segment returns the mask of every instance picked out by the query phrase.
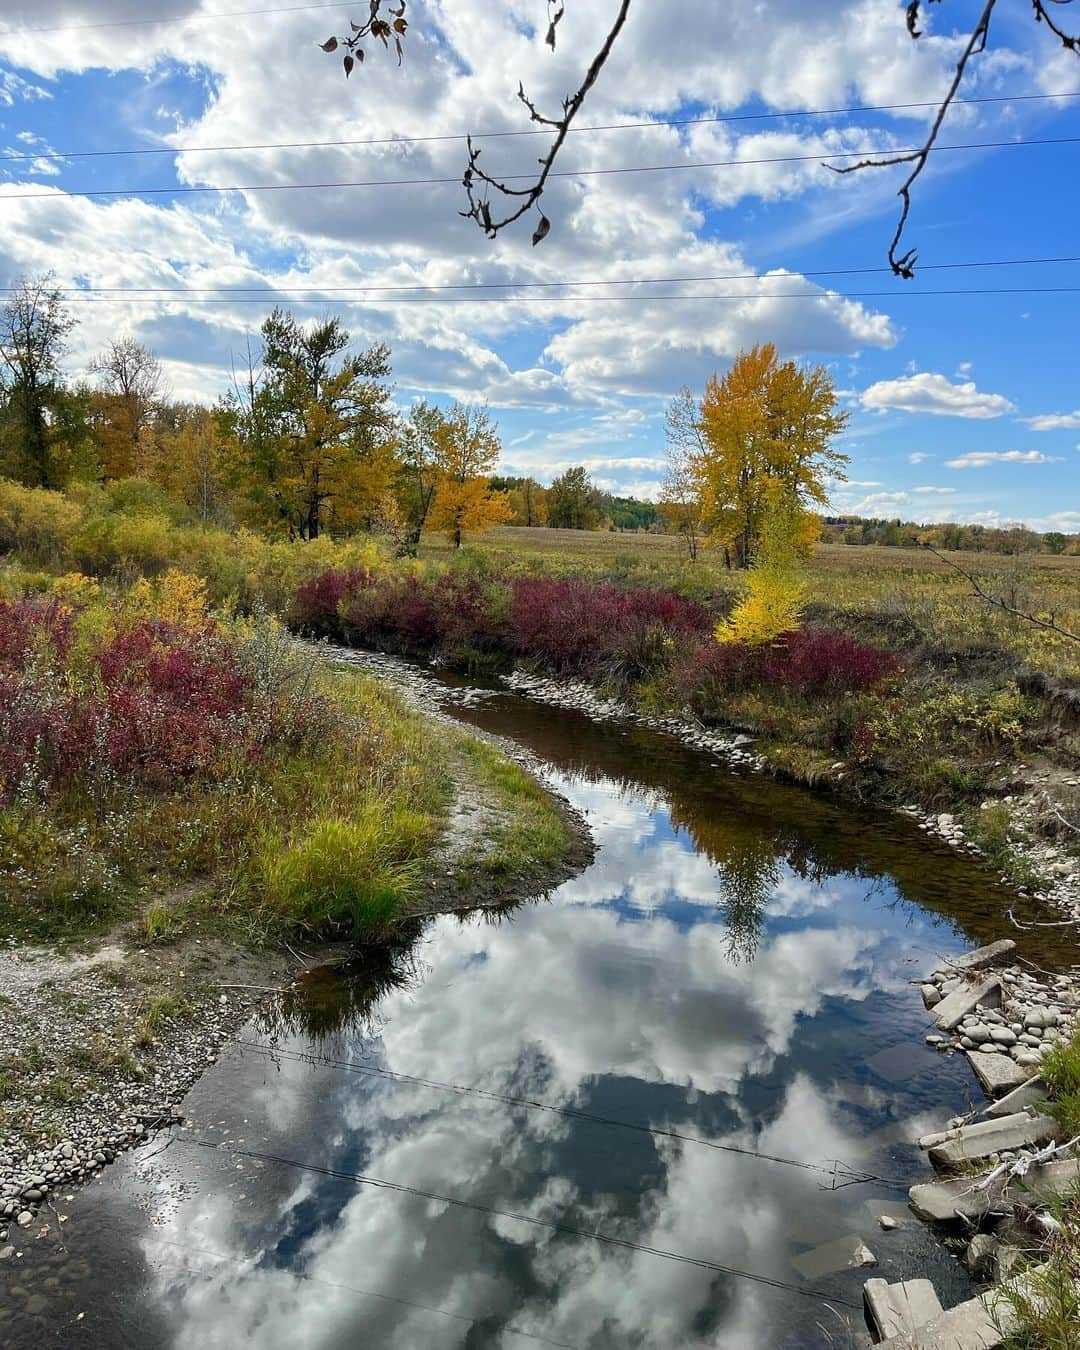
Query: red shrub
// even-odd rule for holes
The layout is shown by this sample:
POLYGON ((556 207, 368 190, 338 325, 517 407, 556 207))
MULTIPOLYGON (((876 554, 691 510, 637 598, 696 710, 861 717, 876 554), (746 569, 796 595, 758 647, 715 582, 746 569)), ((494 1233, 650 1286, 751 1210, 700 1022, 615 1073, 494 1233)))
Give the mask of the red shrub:
POLYGON ((44 601, 28 599, 12 602, 0 602, 0 668, 15 671, 23 670, 31 651, 43 651, 61 659, 67 654, 72 638, 72 612, 55 599, 44 601))
POLYGON ((339 634, 339 614, 342 601, 375 584, 376 577, 363 567, 346 570, 330 570, 304 582, 297 588, 289 607, 290 618, 301 629, 327 635, 339 634))
POLYGON ((864 645, 840 632, 818 629, 802 629, 786 635, 774 646, 766 649, 761 671, 767 681, 803 692, 836 692, 865 689, 897 671, 900 667, 893 654, 864 645))

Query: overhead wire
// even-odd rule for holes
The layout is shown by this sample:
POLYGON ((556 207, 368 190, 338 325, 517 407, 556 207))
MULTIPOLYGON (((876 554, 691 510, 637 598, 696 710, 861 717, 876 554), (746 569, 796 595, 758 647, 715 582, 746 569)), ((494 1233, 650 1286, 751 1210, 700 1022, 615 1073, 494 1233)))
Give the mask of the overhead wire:
MULTIPOLYGON (((251 184, 209 185, 181 184, 172 186, 98 189, 57 188, 0 194, 0 204, 17 200, 66 197, 101 198, 172 196, 250 192, 323 191, 345 189, 391 188, 425 186, 460 185, 463 178, 458 175, 409 178, 388 178, 251 184)), ((764 156, 751 158, 599 168, 552 170, 548 178, 588 178, 638 174, 647 174, 808 162, 862 156, 911 154, 918 148, 883 147, 879 150, 821 151, 807 155, 764 156)), ((1080 143, 1080 136, 1069 136, 942 144, 935 147, 935 152, 1061 146, 1080 143)), ((506 182, 531 179, 533 174, 508 174, 499 176, 506 182)))
POLYGON ((455 1094, 472 1096, 502 1104, 555 1114, 571 1119, 675 1140, 829 1176, 835 1181, 842 1178, 841 1187, 853 1183, 876 1183, 906 1189, 910 1182, 894 1178, 887 1178, 851 1167, 838 1161, 829 1165, 807 1162, 756 1150, 745 1146, 706 1139, 670 1128, 631 1122, 583 1110, 490 1090, 407 1074, 377 1066, 330 1058, 237 1038, 233 1043, 242 1048, 260 1051, 270 1058, 279 1057, 317 1067, 327 1067, 362 1075, 368 1075, 455 1094))
MULTIPOLYGON (((59 292, 64 296, 95 295, 135 295, 139 297, 163 295, 211 295, 226 298, 234 295, 355 294, 398 294, 519 289, 523 290, 624 285, 686 284, 725 281, 753 281, 764 282, 784 280, 786 276, 817 277, 892 274, 888 266, 867 266, 852 268, 814 269, 784 269, 782 273, 716 273, 659 277, 569 278, 558 280, 424 283, 389 285, 319 285, 298 286, 265 284, 258 286, 214 285, 150 286, 124 285, 120 286, 58 287, 59 292)), ((1080 263, 1080 254, 1012 259, 976 260, 924 265, 923 271, 972 269, 1000 267, 1073 264, 1080 263)), ((18 286, 0 286, 0 294, 16 292, 18 286)))
MULTIPOLYGON (((824 290, 792 292, 757 291, 742 293, 597 295, 581 296, 462 296, 402 297, 393 303, 413 305, 476 305, 575 304, 689 302, 707 303, 726 302, 735 303, 760 300, 814 300, 909 299, 933 297, 1067 295, 1080 293, 1080 286, 1046 286, 1046 287, 910 289, 859 291, 824 290)), ((150 305, 185 303, 203 305, 262 304, 275 293, 271 289, 264 295, 186 295, 182 293, 153 296, 96 295, 91 292, 70 293, 64 303, 75 305, 140 303, 150 305)), ((321 305, 322 299, 293 301, 300 306, 321 305)))
MULTIPOLYGON (((174 156, 199 153, 326 148, 355 148, 369 146, 404 145, 457 142, 549 135, 550 129, 527 127, 516 129, 350 139, 219 144, 215 145, 130 147, 75 151, 46 151, 2 154, 0 163, 7 162, 160 155, 174 156)), ((852 115, 873 112, 893 112, 938 107, 937 100, 892 104, 868 104, 839 107, 672 118, 664 118, 571 126, 567 135, 660 127, 681 127, 801 118, 852 115)), ((975 97, 953 100, 953 106, 1063 100, 1080 98, 1080 90, 1059 92, 975 97)))
POLYGON ((696 1257, 590 1229, 501 1208, 456 1196, 441 1194, 387 1179, 313 1163, 194 1136, 178 1135, 177 1142, 263 1163, 269 1163, 394 1193, 407 1195, 494 1217, 520 1222, 547 1230, 594 1241, 600 1244, 647 1255, 737 1278, 823 1302, 855 1309, 861 1305, 819 1289, 803 1286, 701 1257, 696 1257))

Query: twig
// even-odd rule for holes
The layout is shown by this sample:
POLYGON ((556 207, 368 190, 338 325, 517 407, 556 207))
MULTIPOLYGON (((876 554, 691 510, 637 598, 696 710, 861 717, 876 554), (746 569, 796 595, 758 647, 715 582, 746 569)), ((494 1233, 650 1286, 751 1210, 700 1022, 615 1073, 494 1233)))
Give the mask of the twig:
MULTIPOLYGON (((911 208, 911 188, 925 167, 950 107, 957 93, 970 59, 985 49, 991 18, 998 0, 988 0, 957 63, 950 86, 938 110, 927 138, 921 148, 889 157, 866 159, 851 165, 839 167, 825 163, 825 167, 837 174, 842 175, 873 167, 884 167, 913 162, 915 166, 897 192, 903 203, 901 212, 888 252, 890 265, 895 275, 907 279, 913 278, 917 255, 916 249, 910 249, 898 258, 897 252, 911 208)), ((908 31, 914 40, 922 35, 916 28, 919 3, 908 5, 907 14, 908 31)))
POLYGON ((982 587, 976 578, 957 563, 931 544, 925 543, 921 545, 965 578, 972 587, 977 597, 994 607, 1046 630, 1051 631, 1080 643, 1080 635, 1060 626, 1052 619, 1046 620, 1010 605, 1004 599, 990 595, 982 587))
MULTIPOLYGON (((517 97, 529 112, 532 121, 552 129, 556 134, 548 153, 538 161, 541 167, 536 181, 529 187, 512 188, 480 168, 480 151, 468 137, 468 162, 462 181, 469 203, 469 209, 460 213, 463 217, 473 219, 489 238, 495 238, 498 232, 527 213, 538 202, 573 121, 606 62, 628 16, 630 0, 621 0, 616 18, 601 47, 593 59, 578 90, 563 100, 563 116, 551 118, 541 114, 525 92, 520 82, 517 97), (520 204, 501 218, 492 217, 487 189, 493 189, 507 199, 521 198, 520 204), (477 197, 476 184, 483 184, 483 197, 477 197)), ((550 232, 550 220, 540 211, 540 218, 532 237, 533 245, 539 244, 550 232)), ((562 16, 563 8, 561 4, 549 27, 546 42, 555 49, 555 25, 562 16)))

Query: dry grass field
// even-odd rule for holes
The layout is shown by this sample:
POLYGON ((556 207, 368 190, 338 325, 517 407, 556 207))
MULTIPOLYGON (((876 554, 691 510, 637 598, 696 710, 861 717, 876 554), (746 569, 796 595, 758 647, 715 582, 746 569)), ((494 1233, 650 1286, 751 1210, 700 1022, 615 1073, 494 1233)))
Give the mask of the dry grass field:
MULTIPOLYGON (((873 619, 910 626, 932 646, 961 655, 1003 649, 1021 656, 1028 665, 1064 677, 1080 676, 1080 643, 1005 614, 977 597, 968 581, 943 559, 919 549, 819 544, 807 571, 808 602, 854 622, 873 619)), ((501 526, 467 542, 500 565, 560 575, 589 575, 670 588, 723 608, 743 587, 741 575, 725 571, 719 555, 705 548, 696 563, 689 562, 683 540, 677 536, 501 526)), ((1080 557, 966 553, 948 555, 976 578, 989 594, 1003 598, 1007 604, 1080 633, 1080 557)), ((424 538, 423 556, 447 559, 453 551, 444 537, 431 535, 424 538)))

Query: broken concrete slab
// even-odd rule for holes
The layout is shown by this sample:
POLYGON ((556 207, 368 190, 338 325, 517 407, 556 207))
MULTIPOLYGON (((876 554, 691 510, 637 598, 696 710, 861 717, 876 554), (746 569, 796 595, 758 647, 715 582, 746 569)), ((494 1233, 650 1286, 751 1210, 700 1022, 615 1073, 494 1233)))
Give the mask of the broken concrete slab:
POLYGON ((972 1299, 934 1317, 920 1327, 910 1331, 906 1330, 880 1343, 879 1350, 944 1350, 989 1350, 1000 1345, 1015 1323, 1007 1304, 984 1298, 972 1299))
POLYGON ((932 1011, 939 1028, 944 1031, 954 1030, 963 1019, 982 1003, 1001 1003, 1003 986, 999 977, 992 976, 980 981, 966 982, 945 997, 932 1011))
POLYGON ((1005 1053, 992 1054, 976 1050, 970 1050, 965 1052, 970 1063, 987 1095, 991 1097, 1000 1097, 1025 1083, 1032 1074, 1032 1067, 1022 1066, 1005 1053))
POLYGON ((957 958, 950 958, 948 964, 949 969, 955 971, 967 971, 982 969, 995 963, 1016 949, 1016 942, 1011 939, 1003 939, 976 949, 957 958))
MULTIPOLYGON (((963 1219, 978 1223, 992 1210, 1000 1212, 1007 1207, 1008 1181, 1002 1176, 983 1189, 977 1189, 981 1178, 965 1176, 959 1178, 913 1186, 909 1192, 909 1205, 915 1214, 926 1221, 948 1223, 963 1219)), ((1063 1194, 1080 1179, 1080 1160, 1069 1159, 1030 1168, 1022 1182, 1024 1188, 1039 1195, 1063 1194)), ((1013 1182, 1014 1190, 1022 1183, 1013 1182)))
POLYGON ((1048 1090, 1041 1077, 1035 1076, 992 1103, 985 1109, 984 1114, 989 1117, 1005 1116, 1029 1107, 1041 1107, 1048 1099, 1048 1090))
POLYGON ((792 1263, 796 1270, 807 1280, 814 1280, 839 1270, 876 1265, 876 1259, 860 1238, 854 1235, 848 1235, 821 1245, 794 1257, 792 1263))
POLYGON ((929 1147, 929 1159, 938 1167, 951 1168, 1007 1150, 1014 1151, 1048 1142, 1058 1135, 1058 1124, 1052 1117, 1023 1112, 963 1126, 949 1133, 950 1137, 929 1147))
POLYGON ((930 1280, 916 1279, 889 1284, 885 1279, 875 1278, 865 1282, 863 1293, 867 1313, 878 1339, 885 1339, 914 1331, 942 1313, 942 1307, 930 1280))

